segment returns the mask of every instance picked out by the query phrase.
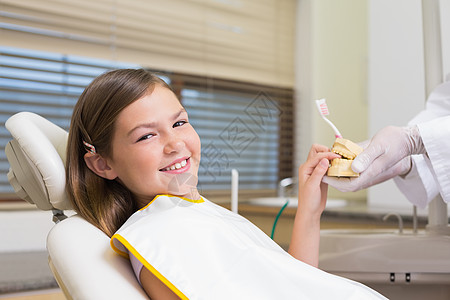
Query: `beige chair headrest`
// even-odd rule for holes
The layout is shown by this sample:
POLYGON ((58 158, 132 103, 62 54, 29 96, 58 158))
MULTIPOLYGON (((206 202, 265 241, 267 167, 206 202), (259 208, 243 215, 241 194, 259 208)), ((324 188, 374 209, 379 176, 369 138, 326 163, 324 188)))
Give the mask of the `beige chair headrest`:
POLYGON ((28 112, 21 112, 12 116, 6 121, 5 126, 11 134, 14 139, 8 143, 5 149, 6 155, 10 165, 10 170, 8 174, 8 179, 19 197, 35 205, 40 209, 45 210, 57 209, 64 210, 71 209, 71 205, 66 193, 65 166, 68 133, 61 128, 42 117, 36 114, 28 112))

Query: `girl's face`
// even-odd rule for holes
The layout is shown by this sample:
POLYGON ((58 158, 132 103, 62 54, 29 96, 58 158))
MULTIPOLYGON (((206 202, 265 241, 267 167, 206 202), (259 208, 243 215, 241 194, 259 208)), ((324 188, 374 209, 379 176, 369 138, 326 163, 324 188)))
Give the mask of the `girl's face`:
POLYGON ((152 93, 141 98, 129 105, 119 114, 115 124, 115 131, 112 143, 112 157, 106 160, 113 173, 137 198, 139 205, 144 206, 158 194, 170 194, 185 197, 191 199, 196 199, 200 197, 196 188, 201 149, 200 138, 188 121, 188 115, 172 91, 157 84, 152 93))

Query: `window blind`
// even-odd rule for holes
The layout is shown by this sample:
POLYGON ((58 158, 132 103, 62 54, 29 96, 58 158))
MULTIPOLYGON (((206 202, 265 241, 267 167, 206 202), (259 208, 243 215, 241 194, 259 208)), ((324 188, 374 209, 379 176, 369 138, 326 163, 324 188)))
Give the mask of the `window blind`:
POLYGON ((170 0, 166 1, 118 0, 77 1, 55 0, 0 0, 0 119, 0 193, 2 197, 12 191, 5 178, 8 167, 3 148, 10 136, 3 125, 7 118, 15 112, 26 110, 37 112, 67 130, 73 105, 83 89, 95 77, 109 68, 142 66, 154 70, 163 70, 191 115, 191 120, 201 136, 203 147, 203 158, 199 177, 202 190, 227 189, 231 168, 237 168, 241 173, 241 188, 258 189, 262 187, 273 188, 278 179, 291 176, 292 146, 292 121, 293 51, 295 0, 170 0))
POLYGON ((98 75, 110 69, 128 67, 136 67, 136 65, 123 64, 95 59, 41 52, 5 47, 0 47, 0 182, 0 192, 1 198, 13 198, 13 188, 8 184, 7 175, 9 165, 4 150, 6 144, 12 138, 4 125, 7 119, 12 115, 21 111, 35 112, 68 131, 73 108, 79 96, 87 85, 98 75))
POLYGON ((239 173, 239 186, 241 190, 275 190, 280 179, 292 176, 293 141, 293 89, 273 88, 275 87, 204 77, 174 74, 170 76, 173 87, 180 97, 189 114, 190 122, 198 132, 202 142, 202 158, 199 173, 199 188, 204 191, 211 190, 230 190, 231 174, 231 169, 237 169, 239 173))
POLYGON ((57 0, 0 0, 0 39, 3 45, 45 51, 56 51, 60 53, 133 63, 154 69, 251 82, 273 86, 292 87, 294 83, 294 46, 295 0, 173 0, 167 1, 145 0, 79 0, 75 1, 57 0))
MULTIPOLYGON (((275 189, 279 179, 292 176, 292 117, 293 93, 292 89, 274 87, 172 72, 156 72, 171 85, 189 113, 190 121, 197 131, 202 141, 202 159, 199 172, 199 187, 202 192, 213 191, 230 191, 231 169, 237 169, 240 174, 240 190, 264 190, 275 189)), ((116 68, 134 68, 139 66, 87 58, 4 47, 0 48, 0 198, 15 198, 13 191, 7 180, 7 174, 9 167, 3 148, 12 137, 3 125, 10 116, 20 111, 31 111, 39 114, 68 131, 73 107, 85 87, 98 75, 108 70, 116 68)))

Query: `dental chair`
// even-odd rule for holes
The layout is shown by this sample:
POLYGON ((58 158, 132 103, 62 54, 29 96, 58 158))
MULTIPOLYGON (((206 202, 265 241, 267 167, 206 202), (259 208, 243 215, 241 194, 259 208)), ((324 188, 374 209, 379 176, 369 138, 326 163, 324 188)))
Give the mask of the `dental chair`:
POLYGON ((42 210, 53 210, 53 219, 56 224, 50 231, 47 238, 47 248, 49 256, 49 266, 67 299, 149 299, 137 281, 128 260, 114 253, 110 246, 109 237, 96 227, 77 215, 66 217, 63 211, 72 209, 65 188, 65 158, 68 133, 64 130, 40 116, 30 112, 21 112, 10 117, 5 125, 13 138, 7 145, 5 150, 10 166, 8 178, 17 195, 42 210))

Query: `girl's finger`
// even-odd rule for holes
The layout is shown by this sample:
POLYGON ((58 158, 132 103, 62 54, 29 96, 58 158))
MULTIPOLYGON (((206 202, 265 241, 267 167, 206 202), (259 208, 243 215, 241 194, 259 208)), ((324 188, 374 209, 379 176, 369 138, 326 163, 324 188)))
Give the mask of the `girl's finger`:
POLYGON ((331 152, 331 150, 327 147, 323 145, 317 144, 313 144, 308 155, 308 159, 312 156, 318 153, 325 152, 331 152))
POLYGON ((327 159, 329 165, 329 161, 333 159, 341 157, 339 155, 331 152, 319 152, 321 153, 316 153, 310 157, 308 159, 304 164, 300 167, 303 172, 299 172, 299 175, 311 175, 314 169, 319 163, 323 158, 327 159))
POLYGON ((329 163, 329 162, 326 158, 322 158, 317 165, 313 170, 310 177, 309 178, 309 182, 314 185, 319 185, 321 182, 323 177, 327 171, 329 163))

